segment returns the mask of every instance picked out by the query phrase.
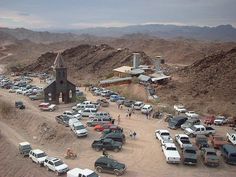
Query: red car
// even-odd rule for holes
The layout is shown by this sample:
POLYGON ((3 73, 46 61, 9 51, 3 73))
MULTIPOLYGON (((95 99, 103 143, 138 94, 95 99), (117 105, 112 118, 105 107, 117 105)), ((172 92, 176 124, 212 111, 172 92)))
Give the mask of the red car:
POLYGON ((101 125, 96 125, 94 128, 95 131, 102 131, 106 129, 114 130, 118 130, 120 128, 116 125, 112 124, 103 124, 101 125))
POLYGON ((215 116, 207 116, 203 118, 204 120, 204 124, 210 125, 214 124, 215 116))

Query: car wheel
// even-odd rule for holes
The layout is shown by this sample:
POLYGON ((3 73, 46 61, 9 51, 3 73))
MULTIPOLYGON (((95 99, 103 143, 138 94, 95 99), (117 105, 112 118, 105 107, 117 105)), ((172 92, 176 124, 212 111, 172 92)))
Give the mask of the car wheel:
POLYGON ((116 176, 120 176, 122 174, 117 170, 115 168, 114 173, 116 176))
POLYGON ((97 166, 96 169, 97 172, 101 173, 102 172, 102 168, 99 166, 97 166))
POLYGON ((119 152, 121 150, 119 148, 115 148, 114 151, 115 152, 119 152))
POLYGON ((97 152, 101 150, 99 147, 96 147, 95 149, 97 152))

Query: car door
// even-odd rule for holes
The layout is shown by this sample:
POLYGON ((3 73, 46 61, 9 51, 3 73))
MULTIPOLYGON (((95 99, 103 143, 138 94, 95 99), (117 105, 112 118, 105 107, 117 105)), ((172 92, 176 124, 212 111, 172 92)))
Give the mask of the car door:
POLYGON ((49 161, 48 164, 48 168, 53 171, 55 171, 54 165, 53 162, 49 161))

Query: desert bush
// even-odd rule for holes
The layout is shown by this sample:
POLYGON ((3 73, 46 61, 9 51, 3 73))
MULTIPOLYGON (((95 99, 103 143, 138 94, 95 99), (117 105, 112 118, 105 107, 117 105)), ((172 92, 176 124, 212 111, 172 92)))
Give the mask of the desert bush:
POLYGON ((0 100, 0 114, 4 116, 5 116, 11 113, 12 112, 12 108, 11 104, 6 102, 2 100, 0 100))

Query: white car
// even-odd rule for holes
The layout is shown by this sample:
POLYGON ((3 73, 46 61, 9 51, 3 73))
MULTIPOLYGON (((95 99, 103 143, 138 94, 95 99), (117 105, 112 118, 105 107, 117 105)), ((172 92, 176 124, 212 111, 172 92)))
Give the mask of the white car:
POLYGON ((190 141, 188 136, 185 134, 176 134, 175 137, 176 142, 178 143, 181 149, 185 148, 186 147, 192 147, 192 145, 190 141))
POLYGON ((198 114, 193 111, 189 111, 185 112, 185 114, 187 117, 194 118, 198 118, 199 116, 199 114, 198 114))
POLYGON ((173 143, 173 140, 168 130, 164 130, 160 129, 161 130, 157 130, 155 131, 155 135, 156 139, 160 140, 160 141, 162 145, 169 142, 169 143, 173 143))
POLYGON ((76 118, 71 118, 71 120, 70 118, 68 122, 69 126, 70 128, 74 123, 81 122, 76 118))
POLYGON ((82 116, 81 115, 81 114, 71 111, 66 111, 62 114, 68 116, 70 118, 78 118, 76 119, 80 120, 82 116))
POLYGON ((82 116, 83 117, 90 117, 88 116, 93 115, 97 113, 97 109, 91 108, 86 108, 83 110, 78 111, 78 114, 79 112, 82 116))
POLYGON ((178 111, 176 112, 185 113, 187 111, 185 107, 182 105, 174 105, 174 110, 178 111))
POLYGON ((43 165, 44 162, 47 157, 47 154, 43 151, 39 149, 33 149, 35 150, 31 150, 29 153, 29 158, 34 162, 40 165, 43 165))
POLYGON ((84 125, 80 122, 76 122, 72 124, 70 128, 71 128, 71 129, 75 134, 77 137, 81 137, 89 135, 88 134, 88 132, 84 125))
POLYGON ((143 114, 150 113, 153 109, 154 108, 150 105, 144 105, 141 109, 141 111, 143 114))
POLYGON ((67 173, 67 177, 99 177, 95 172, 89 169, 85 169, 76 168, 69 170, 67 173))
POLYGON ((168 163, 180 163, 181 161, 180 155, 174 143, 166 143, 162 145, 162 150, 165 156, 167 164, 168 163))
POLYGON ((217 125, 222 125, 226 124, 228 120, 227 119, 226 117, 222 116, 217 116, 215 120, 214 119, 214 124, 217 125))
POLYGON ((46 167, 49 172, 50 170, 56 172, 58 176, 59 175, 63 173, 65 173, 69 170, 68 165, 67 165, 61 160, 57 158, 53 157, 47 157, 44 162, 44 166, 46 167))
POLYGON ((144 103, 140 101, 138 101, 133 104, 133 108, 136 110, 141 110, 141 109, 144 105, 144 103))

